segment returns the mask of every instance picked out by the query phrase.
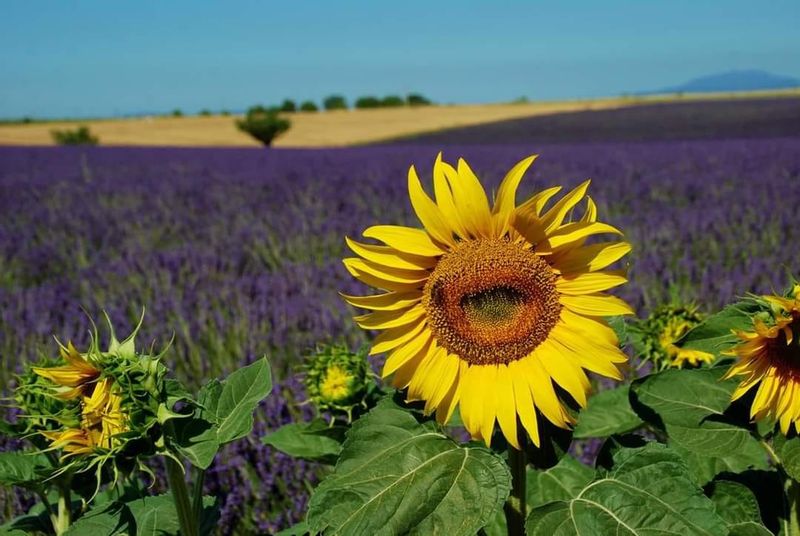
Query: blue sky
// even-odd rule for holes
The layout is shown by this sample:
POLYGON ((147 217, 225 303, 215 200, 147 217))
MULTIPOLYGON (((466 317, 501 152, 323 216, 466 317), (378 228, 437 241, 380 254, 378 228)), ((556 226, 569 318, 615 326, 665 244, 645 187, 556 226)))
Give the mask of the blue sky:
POLYGON ((439 102, 489 102, 510 100, 523 95, 535 100, 614 95, 675 85, 697 76, 734 69, 755 68, 800 78, 800 4, 797 0, 761 2, 731 0, 546 2, 397 1, 346 2, 184 1, 137 2, 9 0, 3 3, 0 25, 0 117, 98 116, 146 111, 241 109, 258 102, 271 105, 286 97, 318 100, 334 92, 348 97, 420 92, 439 102))

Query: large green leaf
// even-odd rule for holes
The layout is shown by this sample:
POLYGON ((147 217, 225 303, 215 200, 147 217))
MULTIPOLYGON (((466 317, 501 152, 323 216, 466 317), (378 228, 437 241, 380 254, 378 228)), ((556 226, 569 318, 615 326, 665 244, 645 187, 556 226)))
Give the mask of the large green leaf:
POLYGON ((715 505, 717 512, 727 525, 731 536, 770 536, 771 532, 762 524, 758 502, 750 489, 743 485, 732 481, 721 480, 714 482, 710 496, 715 505))
POLYGON ((335 463, 341 450, 347 428, 339 425, 331 425, 322 419, 317 419, 306 423, 292 423, 282 426, 276 431, 264 437, 262 442, 294 457, 326 463, 335 463))
POLYGON ((17 452, 2 452, 0 455, 0 484, 7 486, 36 487, 51 469, 50 463, 45 455, 39 453, 17 452))
POLYGON ((557 465, 545 471, 529 471, 527 482, 527 502, 530 509, 553 501, 568 500, 576 496, 580 490, 595 478, 595 470, 578 461, 571 456, 564 456, 557 465))
POLYGON ((386 398, 365 416, 357 420, 349 431, 334 472, 321 483, 311 498, 307 519, 311 531, 338 535, 445 534, 449 536, 472 535, 486 523, 493 512, 501 507, 510 490, 510 475, 506 465, 501 458, 481 445, 460 446, 443 433, 434 422, 392 398, 386 398))
POLYGON ((747 421, 739 422, 724 413, 730 404, 731 393, 739 381, 732 379, 720 381, 727 367, 694 369, 669 369, 634 382, 631 387, 631 402, 640 417, 651 424, 666 431, 671 441, 688 450, 707 456, 722 457, 757 444, 757 440, 749 433, 747 421))
POLYGON ((635 449, 622 448, 615 452, 613 468, 607 474, 585 486, 571 500, 553 502, 534 509, 529 516, 526 526, 528 536, 564 536, 578 534, 611 534, 635 536, 640 535, 669 534, 714 536, 727 534, 725 522, 715 511, 714 505, 691 480, 686 467, 680 456, 663 445, 651 443, 644 447, 635 449))
POLYGON ((721 473, 739 473, 752 469, 765 470, 769 468, 768 458, 764 450, 757 441, 746 441, 740 449, 730 452, 723 456, 709 456, 705 454, 685 449, 675 443, 670 443, 670 447, 681 455, 688 467, 693 480, 700 486, 704 486, 721 473))
POLYGON ((614 434, 620 434, 630 432, 644 423, 629 405, 629 385, 626 384, 616 388, 602 391, 594 395, 589 399, 587 407, 580 411, 577 423, 574 430, 573 437, 579 439, 584 438, 607 437, 614 434))
POLYGON ((675 343, 680 347, 702 351, 717 355, 731 348, 738 340, 731 330, 745 330, 753 328, 752 315, 758 311, 758 306, 753 300, 746 300, 727 306, 721 311, 708 317, 702 322, 689 331, 675 343))
POLYGON ((217 438, 220 446, 250 434, 253 424, 253 412, 261 401, 271 392, 272 384, 270 368, 266 358, 257 361, 250 365, 237 370, 227 377, 218 393, 218 398, 209 399, 210 406, 214 408, 217 427, 217 438))

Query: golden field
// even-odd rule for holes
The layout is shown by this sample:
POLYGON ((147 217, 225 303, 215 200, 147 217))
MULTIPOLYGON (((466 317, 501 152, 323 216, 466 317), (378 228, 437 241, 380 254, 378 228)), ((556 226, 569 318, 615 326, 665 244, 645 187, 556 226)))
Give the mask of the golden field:
MULTIPOLYGON (((797 96, 800 90, 753 92, 734 94, 708 94, 678 97, 673 95, 552 102, 515 103, 511 104, 447 105, 360 110, 348 110, 312 113, 300 112, 286 115, 292 120, 292 128, 273 143, 279 147, 301 147, 344 146, 397 138, 418 133, 540 115, 615 108, 660 102, 686 101, 736 97, 741 98, 772 96, 797 96)), ((30 124, 0 124, 0 145, 52 145, 51 131, 55 129, 75 128, 78 124, 87 125, 102 145, 155 146, 259 146, 257 142, 237 129, 235 122, 236 116, 215 116, 207 117, 189 116, 185 117, 153 117, 34 123, 30 124)))

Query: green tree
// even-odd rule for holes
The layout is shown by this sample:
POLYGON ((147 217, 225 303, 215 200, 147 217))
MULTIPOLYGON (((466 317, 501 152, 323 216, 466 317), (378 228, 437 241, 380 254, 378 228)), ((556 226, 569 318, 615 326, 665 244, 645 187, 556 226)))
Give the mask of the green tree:
POLYGON ((390 95, 383 98, 379 104, 383 107, 403 107, 406 103, 402 97, 394 95, 390 95))
POLYGON ((355 102, 355 108, 360 109, 366 109, 379 108, 381 105, 381 101, 377 98, 373 96, 363 96, 358 98, 355 102))
POLYGON ((430 100, 420 94, 415 93, 411 93, 406 96, 406 101, 409 106, 419 106, 428 105, 432 104, 430 100))
POLYGON ((280 111, 283 112, 294 112, 298 109, 297 108, 295 101, 289 99, 285 99, 281 105, 280 107, 280 111))
POLYGON ((319 109, 317 105, 312 101, 308 100, 309 101, 304 101, 300 106, 300 110, 306 112, 315 112, 319 109))
POLYGON ((75 129, 55 130, 51 130, 51 135, 55 143, 62 145, 97 145, 100 139, 96 136, 92 135, 88 127, 82 125, 75 129))
POLYGON ((339 95, 332 95, 324 98, 323 105, 326 110, 334 110, 347 109, 348 105, 346 100, 343 96, 339 95))
POLYGON ((272 108, 268 109, 262 106, 258 105, 248 109, 245 118, 236 122, 238 128, 243 131, 249 134, 264 145, 269 146, 275 138, 289 129, 291 124, 289 120, 284 118, 280 117, 278 111, 272 108))

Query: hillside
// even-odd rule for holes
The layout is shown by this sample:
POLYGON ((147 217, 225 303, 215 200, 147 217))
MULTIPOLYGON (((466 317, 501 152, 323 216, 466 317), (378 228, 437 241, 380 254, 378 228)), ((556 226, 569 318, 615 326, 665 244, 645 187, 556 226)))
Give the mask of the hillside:
POLYGON ((398 141, 437 145, 450 144, 497 144, 543 142, 594 142, 697 139, 789 137, 800 137, 800 98, 707 101, 663 103, 591 112, 576 112, 511 120, 406 137, 398 141))

